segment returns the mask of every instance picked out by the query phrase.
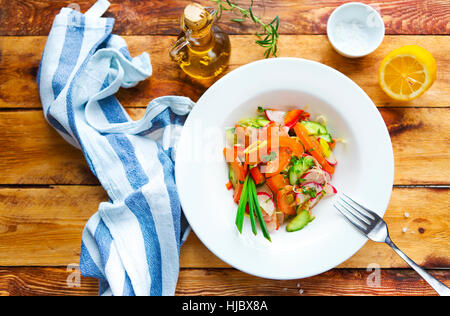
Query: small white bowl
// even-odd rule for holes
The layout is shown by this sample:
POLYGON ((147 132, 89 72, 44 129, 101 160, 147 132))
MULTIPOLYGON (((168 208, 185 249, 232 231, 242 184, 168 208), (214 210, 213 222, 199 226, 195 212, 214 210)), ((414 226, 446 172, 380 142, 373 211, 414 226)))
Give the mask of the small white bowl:
POLYGON ((331 44, 338 53, 346 57, 355 58, 366 56, 376 50, 382 42, 385 34, 385 27, 383 19, 375 9, 368 5, 357 2, 351 2, 340 6, 331 13, 327 25, 327 32, 328 38, 331 44))

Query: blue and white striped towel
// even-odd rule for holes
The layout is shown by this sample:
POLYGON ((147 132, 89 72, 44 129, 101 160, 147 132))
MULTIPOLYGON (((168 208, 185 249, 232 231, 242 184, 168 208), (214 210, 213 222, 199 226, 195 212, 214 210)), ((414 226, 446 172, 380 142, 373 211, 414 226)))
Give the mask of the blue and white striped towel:
POLYGON ((38 76, 38 84, 45 117, 48 121, 68 142, 81 149, 92 171, 98 178, 110 198, 108 202, 101 203, 97 212, 88 222, 83 232, 80 261, 82 274, 100 279, 100 295, 174 295, 179 271, 179 248, 188 231, 187 225, 181 223, 181 210, 174 179, 174 148, 183 124, 194 103, 188 98, 171 96, 155 99, 148 106, 144 117, 138 121, 133 121, 113 95, 121 87, 131 87, 150 76, 152 71, 149 55, 145 53, 135 58, 131 58, 125 42, 121 37, 111 34, 115 19, 101 17, 110 5, 107 0, 100 0, 84 14, 64 7, 55 19, 44 51, 38 76))

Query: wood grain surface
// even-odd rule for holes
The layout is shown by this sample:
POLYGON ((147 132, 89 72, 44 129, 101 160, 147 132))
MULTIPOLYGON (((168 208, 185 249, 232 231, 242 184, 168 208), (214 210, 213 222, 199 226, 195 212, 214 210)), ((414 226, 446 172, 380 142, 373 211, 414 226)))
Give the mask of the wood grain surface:
MULTIPOLYGON (((0 266, 63 266, 73 263, 78 263, 82 230, 86 221, 96 210, 100 202, 108 200, 101 186, 52 186, 47 188, 0 188, 0 266)), ((448 207, 450 200, 450 189, 438 188, 395 188, 385 218, 390 229, 392 239, 419 264, 429 268, 444 268, 450 266, 448 255, 450 251, 449 220, 448 207), (404 227, 408 229, 407 233, 402 232, 404 227), (405 218, 405 213, 409 213, 409 217, 405 218)), ((340 266, 347 268, 365 268, 373 262, 384 268, 398 268, 407 266, 387 245, 370 242, 353 257, 340 266)), ((191 235, 181 251, 181 266, 192 268, 230 267, 205 248, 195 235, 191 235)))
MULTIPOLYGON (((12 111, 0 112, 0 157, 0 183, 5 184, 98 184, 97 180, 91 173, 80 152, 63 140, 60 136, 45 120, 41 110, 31 111, 12 111)), ((448 130, 450 118, 450 112, 443 108, 382 108, 380 111, 390 131, 394 150, 395 166, 395 178, 394 183, 398 185, 449 184, 450 171, 447 167, 450 157, 450 151, 444 150, 450 142, 450 134, 442 131, 448 130)), ((131 116, 136 119, 142 116, 146 110, 140 109, 127 109, 131 116)))
MULTIPOLYGON (((345 269, 329 271, 317 276, 306 279, 281 281, 258 278, 232 269, 181 269, 176 295, 192 295, 271 296, 331 295, 329 296, 346 295, 407 295, 411 296, 436 295, 434 291, 412 270, 381 270, 379 276, 375 277, 373 270, 357 269, 345 269), (380 284, 375 284, 373 280, 379 280, 380 284)), ((79 286, 75 286, 73 274, 74 270, 63 268, 0 267, 0 296, 27 295, 98 295, 97 279, 81 278, 79 286)), ((446 284, 450 285, 450 272, 446 270, 431 270, 429 272, 446 284)))
MULTIPOLYGON (((342 57, 333 50, 326 36, 306 35, 284 35, 279 38, 279 56, 299 57, 318 61, 334 68, 348 76, 364 89, 378 107, 447 107, 450 96, 450 54, 446 47, 450 47, 450 36, 387 36, 382 44, 372 55, 359 59, 350 59, 342 57), (378 82, 378 69, 382 59, 392 50, 408 44, 418 44, 429 50, 437 60, 438 73, 436 81, 430 90, 418 99, 407 103, 393 101, 380 88, 378 82)), ((124 38, 130 46, 130 51, 133 56, 147 51, 152 58, 153 76, 131 89, 122 89, 117 95, 125 107, 145 107, 153 98, 165 95, 185 95, 196 101, 213 82, 195 80, 188 77, 169 59, 168 50, 175 38, 171 36, 132 36, 124 38)), ((41 108, 36 82, 36 76, 45 43, 47 37, 0 37, 0 108, 41 108)), ((254 43, 254 36, 231 36, 233 50, 229 70, 235 69, 250 62, 263 58, 263 50, 254 43)))
MULTIPOLYGON (((112 4, 106 15, 117 19, 114 32, 124 35, 146 35, 150 34, 175 35, 179 33, 179 19, 187 2, 183 0, 159 0, 155 1, 141 0, 110 0, 112 4)), ((385 1, 371 0, 366 0, 365 3, 370 4, 382 14, 386 27, 386 34, 448 34, 450 30, 449 18, 450 14, 450 3, 446 0, 389 0, 385 1)), ((0 15, 2 19, 0 26, 0 35, 47 35, 51 26, 50 22, 62 7, 73 4, 72 8, 79 8, 84 13, 96 0, 66 0, 62 1, 42 0, 0 0, 0 15)), ((270 20, 278 14, 281 21, 280 30, 281 34, 325 34, 328 17, 336 7, 348 1, 342 0, 264 0, 265 8, 260 5, 261 1, 255 1, 255 13, 270 20)), ((229 21, 234 15, 226 13, 221 21, 221 26, 228 32, 232 34, 251 34, 256 31, 252 26, 242 25, 229 21)), ((244 7, 248 6, 250 0, 240 0, 239 3, 244 7)), ((212 2, 205 0, 199 0, 200 3, 211 6, 212 2)))

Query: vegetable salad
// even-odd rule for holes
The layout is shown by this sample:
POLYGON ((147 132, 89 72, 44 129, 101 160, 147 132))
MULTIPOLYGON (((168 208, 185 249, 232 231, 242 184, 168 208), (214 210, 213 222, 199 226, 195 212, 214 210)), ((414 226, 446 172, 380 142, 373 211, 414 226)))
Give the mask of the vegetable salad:
POLYGON ((323 197, 332 195, 337 192, 331 183, 337 161, 334 156, 333 151, 336 141, 329 132, 326 126, 326 121, 322 116, 312 121, 308 112, 298 109, 287 111, 283 111, 259 107, 257 116, 240 120, 235 126, 226 131, 227 146, 224 150, 224 155, 229 167, 229 181, 226 185, 228 190, 233 190, 233 197, 238 206, 236 221, 237 228, 241 233, 245 215, 249 215, 253 233, 257 235, 257 222, 260 227, 265 238, 270 239, 270 232, 279 229, 280 225, 287 222, 286 231, 291 232, 301 230, 313 220, 312 210, 323 197))

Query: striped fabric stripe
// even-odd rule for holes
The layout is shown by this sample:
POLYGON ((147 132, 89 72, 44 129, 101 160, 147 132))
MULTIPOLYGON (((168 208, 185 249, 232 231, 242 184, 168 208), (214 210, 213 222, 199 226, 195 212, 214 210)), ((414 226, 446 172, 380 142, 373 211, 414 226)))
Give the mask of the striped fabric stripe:
POLYGON ((174 176, 173 155, 179 131, 194 104, 189 98, 171 96, 155 99, 149 104, 143 119, 133 122, 114 95, 120 87, 126 88, 131 87, 150 76, 152 71, 149 55, 145 53, 132 59, 124 39, 111 33, 114 22, 113 18, 100 18, 109 6, 108 0, 99 0, 85 15, 64 7, 55 18, 42 58, 38 78, 38 86, 46 119, 67 141, 81 149, 92 171, 96 175, 109 196, 109 200, 100 204, 98 210, 86 224, 82 238, 80 262, 83 275, 99 278, 99 295, 174 295, 179 269, 179 249, 188 227, 182 217, 174 176))

